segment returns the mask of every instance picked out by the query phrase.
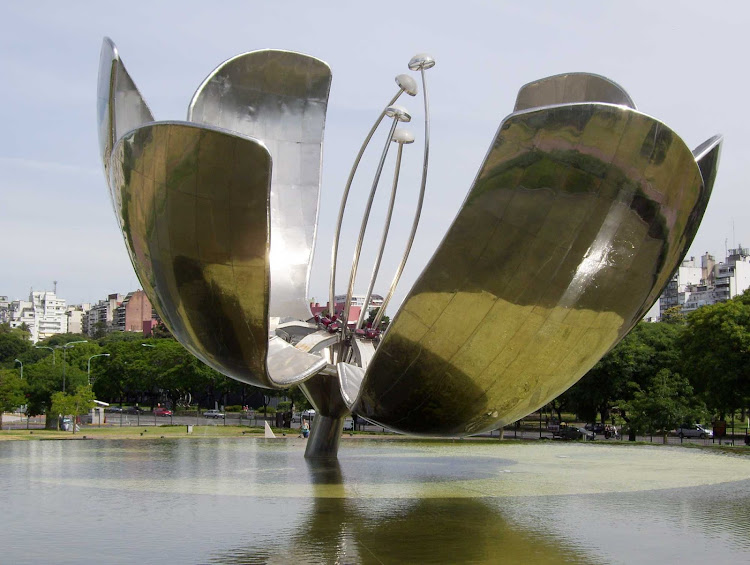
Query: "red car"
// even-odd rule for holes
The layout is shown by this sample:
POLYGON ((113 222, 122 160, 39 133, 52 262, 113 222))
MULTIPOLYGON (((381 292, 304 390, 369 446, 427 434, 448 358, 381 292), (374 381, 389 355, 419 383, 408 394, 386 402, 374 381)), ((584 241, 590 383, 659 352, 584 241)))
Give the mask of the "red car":
POLYGON ((173 412, 172 411, 162 407, 156 407, 153 412, 155 416, 172 416, 173 412))

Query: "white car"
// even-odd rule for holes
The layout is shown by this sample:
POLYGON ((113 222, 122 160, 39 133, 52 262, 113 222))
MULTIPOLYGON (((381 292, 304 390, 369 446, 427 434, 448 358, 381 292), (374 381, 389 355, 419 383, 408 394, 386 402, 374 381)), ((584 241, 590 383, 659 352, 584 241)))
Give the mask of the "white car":
POLYGON ((203 415, 206 418, 211 418, 216 419, 225 417, 224 413, 218 410, 214 409, 211 409, 204 412, 203 415))
POLYGON ((713 437, 713 432, 707 426, 699 424, 692 425, 682 424, 676 431, 676 433, 680 438, 685 437, 698 437, 702 439, 713 437))

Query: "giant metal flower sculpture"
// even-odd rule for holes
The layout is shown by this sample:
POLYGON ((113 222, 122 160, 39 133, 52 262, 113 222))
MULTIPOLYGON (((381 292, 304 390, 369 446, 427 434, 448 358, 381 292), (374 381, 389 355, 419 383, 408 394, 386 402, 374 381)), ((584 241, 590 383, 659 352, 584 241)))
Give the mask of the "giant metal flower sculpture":
MULTIPOLYGON (((178 340, 204 362, 234 379, 273 389, 299 384, 318 412, 306 456, 335 456, 343 418, 352 411, 383 426, 407 433, 446 436, 476 434, 511 422, 540 407, 572 385, 632 328, 657 298, 692 241, 708 201, 717 169, 721 137, 713 137, 692 152, 670 128, 637 110, 627 93, 607 78, 581 73, 558 75, 523 86, 514 111, 502 123, 470 191, 444 239, 385 332, 364 328, 362 317, 348 324, 354 279, 370 207, 391 139, 401 148, 414 138, 395 126, 411 118, 406 110, 393 104, 403 92, 416 95, 417 83, 408 75, 397 76, 399 90, 376 121, 358 155, 344 193, 333 250, 330 316, 313 318, 307 300, 307 284, 317 222, 323 133, 331 75, 328 65, 304 54, 270 50, 247 53, 225 61, 202 83, 190 103, 187 121, 155 122, 109 39, 105 39, 101 57, 98 111, 102 159, 113 202, 136 273, 159 314, 178 340), (385 116, 393 120, 367 204, 342 313, 333 307, 339 232, 351 182, 367 143, 385 116)), ((421 73, 425 110, 424 166, 418 208, 404 256, 385 302, 389 300, 413 241, 425 188, 429 148, 429 116, 424 74, 435 62, 428 56, 416 56, 409 67, 421 73)), ((377 273, 398 182, 397 164, 388 217, 367 297, 377 273)))

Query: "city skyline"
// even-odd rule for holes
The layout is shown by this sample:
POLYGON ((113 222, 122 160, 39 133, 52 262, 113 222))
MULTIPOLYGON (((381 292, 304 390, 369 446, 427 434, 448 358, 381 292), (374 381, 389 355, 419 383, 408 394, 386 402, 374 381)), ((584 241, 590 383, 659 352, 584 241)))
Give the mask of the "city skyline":
MULTIPOLYGON (((433 4, 409 5, 419 17, 411 24, 391 26, 379 7, 343 5, 326 10, 299 3, 280 5, 229 3, 219 12, 199 3, 178 11, 172 3, 136 4, 131 12, 115 14, 106 8, 94 11, 42 2, 43 10, 19 5, 2 7, 8 27, 0 60, 9 79, 0 106, 9 133, 0 143, 0 238, 20 251, 5 255, 0 288, 11 299, 26 299, 30 289, 47 290, 58 280, 58 293, 73 304, 95 300, 103 291, 140 287, 119 234, 99 162, 94 111, 98 55, 102 36, 111 35, 157 119, 184 119, 188 99, 206 74, 223 60, 243 51, 272 47, 308 52, 328 62, 334 70, 323 161, 320 225, 308 296, 326 303, 332 224, 355 151, 378 112, 395 91, 393 76, 407 71, 406 63, 415 52, 429 51, 438 63, 428 76, 433 118, 431 161, 423 219, 405 274, 390 308, 394 312, 446 231, 460 205, 502 117, 511 112, 517 90, 526 82, 561 72, 586 71, 602 74, 623 85, 643 112, 659 116, 693 148, 715 133, 725 134, 722 160, 711 203, 688 256, 721 255, 724 249, 748 241, 749 197, 743 189, 742 164, 750 143, 744 134, 747 119, 733 109, 742 104, 747 78, 736 71, 749 44, 742 23, 748 8, 738 2, 707 9, 700 2, 666 3, 629 2, 628 8, 585 1, 572 7, 542 2, 521 6, 466 1, 460 11, 435 9, 433 4), (247 36, 247 21, 263 22, 247 36)), ((420 170, 420 103, 404 101, 414 114, 415 150, 405 153, 397 215, 410 224, 420 170)), ((377 286, 386 289, 396 267, 408 228, 396 224, 377 286)), ((377 156, 368 152, 355 183, 352 207, 361 210, 377 156)), ((342 242, 338 281, 345 281, 353 242, 342 242)), ((364 291, 370 267, 364 267, 354 290, 364 291)), ((346 216, 344 234, 359 222, 358 212, 346 216)), ((373 215, 385 212, 381 201, 373 215)))

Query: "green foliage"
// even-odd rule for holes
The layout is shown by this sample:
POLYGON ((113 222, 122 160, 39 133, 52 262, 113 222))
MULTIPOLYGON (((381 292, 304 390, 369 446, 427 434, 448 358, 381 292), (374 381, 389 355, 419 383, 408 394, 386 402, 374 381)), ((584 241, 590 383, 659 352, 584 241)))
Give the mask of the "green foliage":
POLYGON ((634 395, 631 400, 622 402, 621 406, 629 415, 629 427, 637 433, 658 432, 664 435, 684 422, 693 421, 702 421, 706 414, 705 409, 693 396, 693 390, 688 380, 677 373, 673 373, 668 369, 661 369, 649 382, 645 389, 633 382, 634 395))
POLYGON ((291 401, 291 410, 303 411, 311 408, 309 401, 304 394, 299 386, 294 386, 287 390, 285 394, 291 401))
POLYGON ((679 354, 677 343, 683 328, 677 324, 655 323, 641 322, 615 347, 608 353, 575 385, 565 393, 558 402, 566 409, 574 410, 583 420, 594 421, 600 414, 602 421, 606 421, 612 407, 632 398, 634 390, 631 383, 643 389, 660 370, 665 369, 673 370, 679 365, 679 354))
MULTIPOLYGON (((95 406, 94 400, 95 396, 89 385, 84 385, 77 388, 74 394, 69 394, 62 392, 57 392, 52 395, 51 406, 51 412, 54 414, 59 414, 64 416, 71 415, 74 422, 80 414, 87 412, 95 406)), ((75 425, 73 425, 73 433, 75 433, 75 425)))
POLYGON ((278 403, 276 408, 277 412, 285 412, 290 411, 292 402, 290 401, 282 401, 278 403))
POLYGON ((29 335, 25 332, 19 329, 13 329, 7 324, 0 324, 0 363, 11 362, 16 358, 20 357, 25 353, 32 349, 32 345, 29 339, 29 335))
POLYGON ((11 412, 26 402, 25 391, 25 383, 20 377, 18 371, 12 370, 0 369, 0 428, 2 425, 2 414, 5 410, 11 412))
POLYGON ((747 290, 744 294, 725 302, 703 307, 691 313, 688 317, 685 331, 680 342, 683 356, 683 371, 693 384, 696 390, 704 399, 708 408, 722 417, 727 413, 740 408, 747 408, 750 403, 750 294, 747 290))
MULTIPOLYGON (((380 310, 380 308, 373 308, 369 310, 368 315, 367 323, 370 324, 374 323, 375 318, 380 310)), ((388 327, 390 320, 389 316, 385 315, 381 318, 380 325, 380 330, 384 330, 388 327)))
POLYGON ((687 322, 687 316, 682 313, 682 306, 675 306, 669 308, 665 310, 661 317, 661 322, 665 323, 683 325, 687 322))
POLYGON ((159 323, 153 328, 152 333, 152 337, 156 339, 174 339, 171 333, 164 323, 159 323))

